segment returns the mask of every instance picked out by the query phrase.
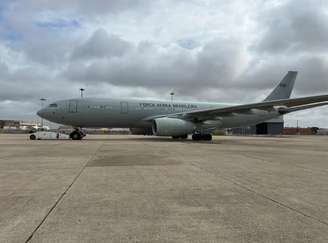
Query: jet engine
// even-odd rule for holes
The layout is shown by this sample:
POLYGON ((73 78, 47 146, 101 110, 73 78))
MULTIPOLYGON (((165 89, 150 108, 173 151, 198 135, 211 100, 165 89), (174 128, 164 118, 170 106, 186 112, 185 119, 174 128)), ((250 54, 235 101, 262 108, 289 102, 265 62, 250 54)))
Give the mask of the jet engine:
POLYGON ((184 135, 193 133, 195 129, 195 124, 191 122, 180 119, 174 118, 170 118, 164 117, 166 118, 160 118, 156 119, 153 121, 153 125, 152 127, 154 135, 159 136, 182 136, 184 135))

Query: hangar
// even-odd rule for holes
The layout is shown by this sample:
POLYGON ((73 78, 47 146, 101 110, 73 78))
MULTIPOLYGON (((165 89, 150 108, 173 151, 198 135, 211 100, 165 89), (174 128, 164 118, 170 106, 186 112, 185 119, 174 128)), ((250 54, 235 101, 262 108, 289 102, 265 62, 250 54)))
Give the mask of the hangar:
POLYGON ((273 119, 267 121, 262 123, 257 124, 252 126, 236 128, 230 129, 230 133, 238 135, 276 135, 283 134, 284 125, 284 121, 282 117, 281 118, 273 119))

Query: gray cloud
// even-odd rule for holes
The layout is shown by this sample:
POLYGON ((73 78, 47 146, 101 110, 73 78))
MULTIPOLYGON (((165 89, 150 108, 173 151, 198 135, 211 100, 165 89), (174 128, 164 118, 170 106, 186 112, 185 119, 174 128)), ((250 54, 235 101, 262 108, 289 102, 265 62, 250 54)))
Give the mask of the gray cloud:
POLYGON ((119 13, 123 11, 138 11, 142 10, 152 3, 152 1, 148 0, 95 0, 91 1, 87 0, 58 0, 54 1, 32 0, 27 0, 22 3, 13 3, 14 7, 18 7, 23 6, 26 8, 35 8, 36 10, 57 11, 69 12, 71 13, 85 15, 95 15, 97 16, 102 15, 106 15, 110 13, 119 13))
POLYGON ((110 35, 103 29, 97 29, 93 34, 87 41, 87 42, 80 46, 76 48, 73 52, 71 56, 73 60, 83 59, 87 60, 95 58, 102 58, 119 57, 128 51, 131 47, 130 43, 114 35, 110 35))
MULTIPOLYGON (((69 29, 65 26, 61 29, 42 26, 40 21, 43 17, 42 12, 37 12, 38 8, 33 8, 30 6, 21 5, 17 2, 13 1, 7 8, 2 17, 2 27, 0 30, 0 37, 3 41, 2 43, 13 50, 25 55, 29 60, 31 62, 36 62, 38 66, 40 64, 47 66, 56 65, 61 65, 67 56, 68 52, 72 49, 76 41, 71 37, 73 34, 73 30, 69 29)), ((50 16, 51 21, 59 21, 50 16)), ((47 17, 44 21, 49 24, 47 17)))
POLYGON ((283 52, 313 52, 327 51, 328 33, 328 24, 324 24, 328 22, 328 4, 326 1, 316 0, 310 2, 306 0, 294 1, 296 0, 290 0, 273 8, 271 8, 263 12, 259 16, 259 22, 262 26, 264 30, 264 35, 256 46, 256 50, 265 52, 266 53, 275 54, 283 52))
POLYGON ((239 72, 243 65, 242 57, 243 53, 241 44, 227 39, 215 39, 207 43, 201 48, 195 49, 183 48, 175 44, 164 46, 148 42, 142 42, 135 46, 117 38, 112 44, 105 32, 101 30, 101 35, 106 37, 98 45, 98 31, 83 45, 74 50, 73 57, 81 57, 80 53, 88 57, 85 62, 72 62, 68 67, 65 73, 66 78, 80 82, 97 84, 99 81, 116 85, 134 87, 161 88, 165 88, 169 87, 188 94, 193 94, 199 92, 199 89, 213 87, 224 87, 231 86, 231 82, 239 72), (112 59, 107 58, 92 60, 93 57, 110 57, 116 54, 117 58, 112 59), (117 53, 112 53, 114 49, 117 53), (127 52, 123 57, 123 52, 127 52), (108 43, 103 46, 102 43, 108 43))
MULTIPOLYGON (((328 34, 327 3, 319 0, 309 1, 304 0, 272 1, 252 1, 251 3, 239 0, 198 2, 194 1, 161 1, 137 0, 90 1, 84 0, 52 1, 29 0, 25 1, 9 1, 0 5, 0 116, 15 116, 10 110, 18 110, 22 117, 31 116, 39 106, 39 97, 45 97, 52 100, 79 96, 79 87, 86 87, 86 95, 97 97, 130 97, 169 98, 168 94, 171 89, 175 90, 178 99, 226 102, 249 102, 263 99, 288 70, 298 70, 299 72, 294 95, 309 95, 328 92, 327 81, 328 67, 327 48, 328 34)), ((296 114, 291 120, 300 118, 303 114, 311 114, 322 120, 322 124, 328 121, 323 108, 314 112, 296 114)), ((308 122, 315 123, 315 118, 308 122)))
POLYGON ((255 62, 249 66, 249 70, 241 76, 237 86, 246 89, 265 89, 272 88, 273 84, 277 83, 288 70, 295 70, 299 72, 295 86, 296 93, 298 93, 302 95, 328 92, 328 76, 327 61, 324 57, 318 56, 300 55, 292 56, 288 58, 281 54, 280 56, 270 57, 265 60, 255 62))

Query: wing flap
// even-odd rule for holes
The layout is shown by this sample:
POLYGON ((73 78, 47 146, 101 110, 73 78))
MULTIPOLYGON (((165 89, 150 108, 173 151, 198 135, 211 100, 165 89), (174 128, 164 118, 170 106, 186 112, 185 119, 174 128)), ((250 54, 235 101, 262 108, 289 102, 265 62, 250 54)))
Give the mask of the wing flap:
POLYGON ((219 116, 228 116, 234 113, 249 113, 252 109, 256 109, 268 111, 272 110, 276 106, 283 106, 287 108, 292 108, 292 107, 305 105, 328 101, 328 95, 320 95, 318 96, 313 96, 297 98, 277 100, 271 101, 267 101, 242 105, 231 106, 222 108, 214 108, 199 110, 191 111, 189 112, 179 113, 168 115, 176 117, 181 115, 198 119, 202 120, 210 117, 219 116))
POLYGON ((309 104, 305 105, 297 106, 289 108, 283 108, 280 110, 279 111, 282 115, 285 114, 292 112, 308 109, 322 106, 328 105, 328 102, 321 102, 319 103, 309 104))
POLYGON ((197 110, 183 112, 177 113, 154 116, 148 117, 143 120, 150 121, 158 118, 165 117, 176 118, 188 120, 199 121, 203 121, 209 119, 213 119, 224 116, 232 116, 235 114, 251 114, 255 110, 271 111, 273 109, 278 106, 283 106, 279 110, 282 114, 286 114, 292 112, 316 107, 321 106, 328 105, 328 95, 321 95, 317 96, 313 96, 297 98, 277 100, 271 101, 267 101, 256 103, 241 105, 230 106, 221 108, 213 108, 197 110))

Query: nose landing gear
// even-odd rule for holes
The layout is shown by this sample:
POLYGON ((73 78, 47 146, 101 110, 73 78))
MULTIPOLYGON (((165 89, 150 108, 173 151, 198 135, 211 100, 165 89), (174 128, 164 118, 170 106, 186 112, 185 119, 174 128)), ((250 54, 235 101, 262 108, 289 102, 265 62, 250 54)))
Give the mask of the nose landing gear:
POLYGON ((82 129, 76 128, 73 132, 69 133, 71 134, 69 135, 72 140, 80 140, 87 135, 81 130, 82 129))

